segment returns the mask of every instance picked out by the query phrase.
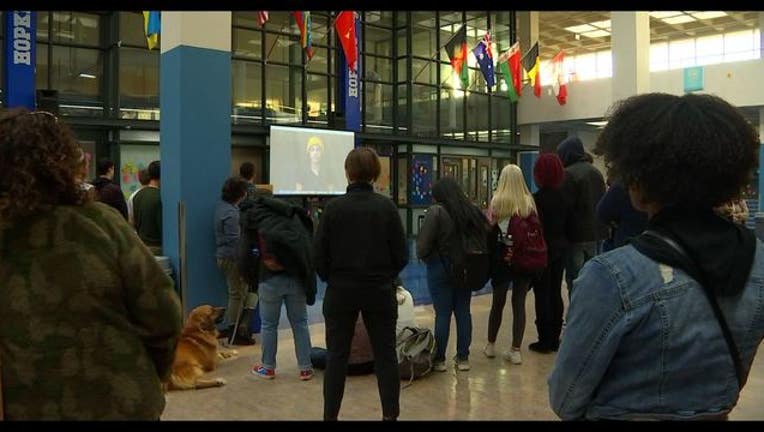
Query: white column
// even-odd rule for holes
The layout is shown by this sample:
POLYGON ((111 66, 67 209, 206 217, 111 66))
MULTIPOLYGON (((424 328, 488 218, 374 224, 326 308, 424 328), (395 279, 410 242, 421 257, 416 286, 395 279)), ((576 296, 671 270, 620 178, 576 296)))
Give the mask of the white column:
POLYGON ((612 11, 611 16, 612 33, 611 37, 613 70, 612 87, 613 102, 635 95, 650 92, 649 58, 650 50, 650 25, 648 12, 632 12, 612 11))
POLYGON ((519 144, 524 145, 528 145, 536 147, 540 147, 540 126, 537 124, 532 124, 528 125, 521 125, 518 127, 520 134, 520 139, 519 144))
POLYGON ((516 11, 518 27, 517 37, 520 43, 520 48, 523 54, 538 40, 539 28, 539 11, 516 11))

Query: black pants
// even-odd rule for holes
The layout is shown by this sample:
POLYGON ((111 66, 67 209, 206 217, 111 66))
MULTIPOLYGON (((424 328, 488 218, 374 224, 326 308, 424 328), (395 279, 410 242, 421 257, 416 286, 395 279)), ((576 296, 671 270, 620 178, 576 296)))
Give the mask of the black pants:
MULTIPOLYGON (((525 302, 527 293, 533 276, 529 275, 513 273, 511 278, 512 286, 512 308, 513 314, 512 337, 512 347, 520 347, 524 335, 525 323, 525 302)), ((488 333, 488 342, 495 343, 502 320, 503 311, 506 301, 507 292, 509 287, 509 282, 493 287, 491 309, 489 314, 488 333)))
MULTIPOLYGON (((374 373, 374 360, 362 363, 349 363, 347 369, 347 375, 351 376, 368 375, 374 373)), ((327 350, 319 347, 312 347, 310 357, 311 362, 314 369, 322 370, 326 369, 327 357, 327 350)))
POLYGON ((374 352, 374 371, 377 377, 378 387, 384 418, 397 418, 399 414, 400 377, 395 347, 397 312, 397 301, 391 283, 377 289, 345 289, 328 286, 324 299, 323 308, 326 328, 327 362, 323 388, 324 402, 324 420, 337 420, 343 398, 349 354, 356 321, 360 311, 374 352))
POLYGON ((536 323, 539 339, 542 345, 551 348, 556 348, 559 344, 559 340, 562 327, 563 317, 563 301, 561 292, 561 288, 564 266, 564 254, 560 254, 557 258, 550 260, 549 264, 539 278, 533 280, 533 286, 535 299, 536 323))

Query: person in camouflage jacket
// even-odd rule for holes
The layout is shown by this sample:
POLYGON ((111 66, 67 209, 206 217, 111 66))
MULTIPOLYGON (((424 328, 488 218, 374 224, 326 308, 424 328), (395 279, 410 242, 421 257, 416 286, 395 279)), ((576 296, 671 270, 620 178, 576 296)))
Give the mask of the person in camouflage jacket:
POLYGON ((75 179, 78 147, 67 127, 51 114, 19 110, 0 112, 0 299, 0 357, 5 417, 12 420, 158 420, 166 404, 160 382, 169 375, 182 322, 180 303, 172 282, 121 215, 111 207, 91 200, 82 193, 75 179))

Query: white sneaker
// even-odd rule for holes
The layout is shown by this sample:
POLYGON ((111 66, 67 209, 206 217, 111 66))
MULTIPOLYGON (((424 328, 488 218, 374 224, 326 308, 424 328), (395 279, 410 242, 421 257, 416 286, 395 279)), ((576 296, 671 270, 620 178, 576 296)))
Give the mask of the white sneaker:
POLYGON ((495 346, 494 344, 489 342, 490 343, 487 343, 483 350, 484 355, 488 358, 494 358, 495 356, 495 346))
POLYGON ((470 369, 470 365, 468 360, 464 360, 456 359, 455 360, 456 367, 458 371, 469 371, 470 369))
POLYGON ((433 370, 439 372, 443 372, 447 371, 447 369, 445 361, 437 361, 433 363, 433 370))
POLYGON ((503 358, 508 361, 509 361, 513 364, 518 365, 522 364, 522 359, 521 352, 518 350, 511 349, 507 351, 504 354, 503 358))

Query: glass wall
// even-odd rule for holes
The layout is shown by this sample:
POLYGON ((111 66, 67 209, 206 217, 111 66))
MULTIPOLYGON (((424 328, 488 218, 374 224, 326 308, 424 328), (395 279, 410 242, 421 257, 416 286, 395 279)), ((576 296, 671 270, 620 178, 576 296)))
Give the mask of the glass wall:
POLYGON ((394 63, 394 47, 393 12, 385 11, 367 11, 361 12, 362 32, 361 54, 362 58, 362 78, 361 83, 363 91, 362 113, 364 132, 392 134, 394 127, 393 113, 395 104, 394 97, 395 70, 394 63))
POLYGON ((118 70, 119 94, 119 118, 130 119, 159 120, 159 84, 161 37, 158 45, 153 49, 149 51, 144 31, 144 21, 142 13, 121 11, 119 15, 119 66, 118 70))

